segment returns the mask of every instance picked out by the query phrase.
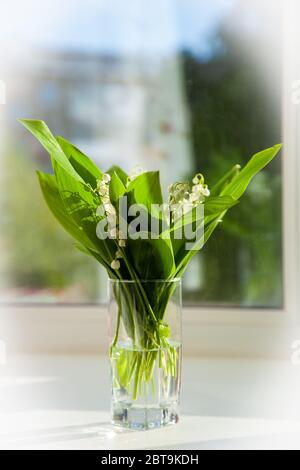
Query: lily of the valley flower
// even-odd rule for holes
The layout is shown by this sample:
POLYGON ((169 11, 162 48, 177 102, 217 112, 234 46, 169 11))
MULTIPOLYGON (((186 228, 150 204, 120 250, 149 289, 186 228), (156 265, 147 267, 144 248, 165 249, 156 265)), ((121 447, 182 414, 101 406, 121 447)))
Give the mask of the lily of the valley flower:
POLYGON ((111 176, 108 174, 103 174, 102 177, 102 182, 107 183, 109 183, 111 180, 111 176))
POLYGON ((179 204, 183 202, 183 200, 188 198, 189 197, 189 193, 190 187, 189 183, 175 183, 171 185, 170 185, 168 189, 169 189, 169 203, 170 205, 175 204, 179 204))
POLYGON ((109 203, 105 203, 104 206, 105 212, 109 214, 115 214, 116 212, 115 207, 110 203, 112 202, 107 202, 109 203))
MULTIPOLYGON (((125 247, 126 243, 122 232, 118 230, 117 225, 117 217, 116 210, 110 200, 109 193, 109 184, 111 180, 111 176, 108 174, 103 174, 101 178, 97 182, 97 186, 96 190, 100 196, 103 204, 97 208, 97 216, 101 217, 105 217, 109 226, 109 235, 111 239, 115 239, 120 247, 125 247)), ((115 270, 119 270, 121 266, 119 259, 123 257, 121 252, 118 248, 115 254, 115 259, 111 263, 111 268, 115 270)))
POLYGON ((181 217, 185 214, 189 212, 199 204, 202 204, 205 200, 210 194, 208 187, 204 182, 204 178, 202 174, 198 173, 193 179, 192 191, 189 183, 178 183, 172 184, 169 188, 169 204, 172 215, 172 220, 174 221, 181 217))
POLYGON ((105 204, 110 202, 109 197, 109 183, 111 179, 111 178, 109 174, 103 174, 101 178, 97 181, 97 186, 96 191, 101 197, 103 204, 105 204))
MULTIPOLYGON (((123 258, 123 255, 120 249, 117 249, 116 253, 115 254, 115 258, 112 262, 111 265, 112 269, 119 270, 121 266, 121 265, 119 260, 123 258)), ((117 236, 116 237, 114 236, 111 238, 117 238, 118 240, 118 245, 121 247, 125 247, 126 245, 126 244, 125 240, 119 239, 119 234, 117 230, 112 234, 117 236)))
POLYGON ((204 177, 201 173, 197 173, 199 174, 196 174, 192 181, 194 185, 203 184, 204 184, 204 177))
POLYGON ((190 197, 191 202, 193 202, 194 206, 199 205, 197 204, 202 203, 206 200, 204 199, 210 195, 210 192, 207 186, 208 185, 201 184, 201 183, 193 186, 192 191, 192 193, 190 197))
POLYGON ((111 268, 115 270, 119 270, 120 268, 120 261, 119 261, 115 259, 115 261, 114 259, 111 263, 111 268))

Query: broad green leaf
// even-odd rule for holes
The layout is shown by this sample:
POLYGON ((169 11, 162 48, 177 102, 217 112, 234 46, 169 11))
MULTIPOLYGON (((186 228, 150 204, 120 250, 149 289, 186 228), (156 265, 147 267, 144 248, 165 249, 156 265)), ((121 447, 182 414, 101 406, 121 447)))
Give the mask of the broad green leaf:
MULTIPOLYGON (((254 155, 242 170, 236 165, 211 189, 211 195, 204 204, 204 215, 197 226, 197 231, 203 231, 202 239, 197 238, 192 250, 186 251, 185 242, 192 243, 184 237, 177 241, 175 237, 177 231, 189 227, 193 228, 200 217, 196 211, 192 211, 169 228, 162 224, 158 239, 149 239, 128 240, 124 252, 127 257, 122 264, 120 271, 116 272, 110 268, 110 264, 118 247, 115 239, 99 240, 96 234, 96 228, 99 218, 96 214, 100 199, 93 190, 102 173, 92 161, 71 143, 61 137, 56 140, 44 122, 36 120, 19 120, 38 139, 51 156, 55 177, 38 173, 41 187, 49 208, 65 229, 78 241, 80 250, 94 257, 105 266, 110 276, 115 277, 141 279, 166 279, 183 273, 192 257, 208 240, 228 210, 236 204, 247 188, 252 178, 270 162, 281 149, 281 144, 254 155), (162 230, 168 232, 169 238, 165 238, 162 230)), ((148 214, 161 222, 164 217, 162 212, 153 212, 152 205, 162 206, 163 200, 158 172, 147 172, 140 175, 128 184, 128 176, 121 168, 114 166, 107 171, 111 175, 110 190, 110 197, 113 204, 117 204, 118 199, 124 195, 128 195, 128 205, 134 204, 145 206, 148 214)), ((159 293, 159 304, 155 304, 155 295, 151 297, 151 304, 156 306, 164 304, 165 296, 159 293)), ((145 302, 141 286, 141 303, 145 302)), ((145 308, 149 308, 146 303, 145 308)))
POLYGON ((283 145, 279 144, 270 148, 256 154, 255 154, 241 171, 225 189, 223 190, 222 195, 230 195, 235 199, 239 199, 243 194, 247 188, 252 178, 268 164, 278 153, 281 149, 283 145))
POLYGON ((171 232, 176 232, 174 231, 179 230, 183 227, 194 223, 205 218, 206 222, 212 216, 232 207, 240 203, 231 196, 220 196, 218 197, 210 197, 206 199, 205 203, 201 206, 194 208, 189 212, 183 215, 182 217, 175 221, 173 227, 171 228, 171 232), (202 211, 198 209, 203 209, 202 211))
POLYGON ((204 243, 205 245, 213 233, 214 231, 222 221, 227 212, 227 210, 226 210, 220 214, 219 215, 219 216, 214 218, 205 228, 204 235, 204 243))
POLYGON ((74 246, 79 251, 82 253, 92 257, 93 256, 91 252, 90 252, 88 248, 87 248, 83 245, 75 243, 74 246))
MULTIPOLYGON (((238 204, 238 201, 234 200, 231 196, 222 196, 218 197, 208 197, 204 205, 194 209, 176 221, 170 231, 173 250, 176 265, 178 267, 187 254, 186 243, 193 244, 193 240, 187 239, 185 235, 189 233, 196 232, 195 239, 201 238, 204 226, 217 217, 218 219, 220 213, 238 204), (203 209, 203 211, 199 211, 198 208, 203 209)), ((203 242, 203 238, 200 243, 196 243, 193 251, 198 250, 203 242)))
POLYGON ((166 279, 174 274, 175 265, 172 250, 170 246, 169 240, 157 239, 145 239, 147 240, 140 239, 136 240, 128 239, 127 244, 126 252, 128 251, 129 259, 139 279, 145 280, 166 279))
POLYGON ((46 174, 39 172, 37 172, 41 189, 48 207, 54 216, 65 230, 78 242, 75 246, 82 252, 95 258, 99 263, 103 265, 108 272, 111 278, 117 277, 110 267, 95 249, 89 239, 84 232, 80 230, 78 226, 68 214, 59 193, 54 175, 46 174))
POLYGON ((179 277, 183 275, 190 261, 200 248, 204 246, 207 242, 226 214, 227 210, 217 216, 214 216, 214 219, 210 223, 205 226, 203 236, 200 242, 195 246, 193 250, 187 251, 185 256, 184 256, 179 264, 178 263, 176 274, 179 277))
POLYGON ((128 175, 118 166, 116 165, 111 166, 106 172, 112 176, 115 172, 124 185, 126 187, 128 179, 128 175))
POLYGON ((126 191, 126 188, 116 172, 112 172, 111 179, 109 187, 110 199, 113 204, 117 203, 118 199, 124 195, 126 191))
POLYGON ((39 172, 37 172, 38 177, 41 189, 44 196, 46 202, 50 210, 66 231, 73 237, 82 244, 87 246, 92 247, 92 244, 91 244, 83 231, 79 230, 78 225, 74 223, 73 219, 69 216, 65 209, 65 207, 58 190, 55 177, 54 175, 46 174, 39 172))
POLYGON ((59 192, 67 213, 73 219, 74 223, 78 226, 80 231, 83 231, 88 238, 94 250, 98 252, 107 264, 110 264, 115 254, 115 245, 114 241, 109 239, 105 240, 99 240, 96 234, 96 229, 98 221, 96 214, 97 208, 100 202, 99 199, 89 186, 73 177, 62 167, 55 161, 53 161, 53 166, 59 192))
MULTIPOLYGON (((160 176, 159 172, 145 172, 134 179, 127 188, 128 202, 129 206, 134 203, 145 206, 152 219, 151 223, 156 221, 159 225, 159 229, 160 235, 167 223, 164 211, 159 209, 158 205, 162 210, 163 206, 163 199, 160 182, 160 176)), ((152 278, 165 279, 175 270, 175 264, 172 243, 170 236, 164 239, 162 236, 157 240, 151 239, 152 248, 156 254, 160 253, 160 257, 163 261, 164 266, 161 270, 161 265, 157 270, 153 265, 151 268, 154 273, 151 274, 152 278)), ((147 248, 150 253, 150 244, 147 248)), ((149 263, 151 263, 151 259, 149 259, 149 263)))
POLYGON ((231 196, 220 196, 218 197, 211 197, 207 198, 204 204, 204 213, 205 217, 208 216, 218 213, 226 209, 228 209, 238 204, 240 202, 231 196))
MULTIPOLYGON (((222 196, 230 196, 234 199, 239 199, 243 194, 247 188, 252 178, 270 162, 275 157, 282 147, 280 144, 256 154, 255 154, 239 174, 234 177, 230 183, 226 186, 222 192, 222 196)), ((226 214, 228 209, 224 209, 205 218, 205 223, 203 244, 207 243, 207 242, 219 224, 219 221, 223 219, 226 214)), ((177 271, 176 275, 182 274, 186 268, 189 262, 194 255, 195 251, 186 252, 184 257, 182 249, 177 251, 177 256, 175 256, 177 271)), ((173 247, 175 253, 177 247, 173 247)), ((199 244, 199 249, 201 248, 201 244, 199 244)))
POLYGON ((221 194, 222 192, 228 185, 230 183, 236 178, 239 173, 241 169, 241 165, 236 165, 224 175, 211 189, 210 187, 210 192, 211 196, 217 196, 221 194))
MULTIPOLYGON (((84 235, 78 228, 67 214, 62 200, 59 193, 54 175, 45 174, 38 171, 37 170, 37 174, 41 188, 43 194, 46 202, 49 208, 53 214, 60 223, 74 238, 78 239, 82 242, 84 235)), ((86 238, 85 242, 88 240, 86 238)))
MULTIPOLYGON (((239 200, 246 190, 252 178, 268 164, 278 153, 281 149, 283 145, 279 144, 254 155, 240 172, 232 180, 224 189, 222 192, 223 196, 228 195, 239 200)), ((207 243, 212 234, 226 214, 228 209, 228 208, 223 211, 205 219, 205 223, 208 224, 205 229, 204 243, 207 243)))
POLYGON ((181 245, 176 257, 176 270, 175 277, 177 277, 181 276, 187 267, 190 261, 200 249, 202 249, 205 243, 205 232, 206 228, 204 227, 202 228, 203 232, 197 241, 194 242, 192 249, 186 250, 184 246, 181 245))
POLYGON ((102 172, 100 170, 91 159, 87 156, 80 150, 71 143, 62 137, 58 135, 57 141, 73 167, 86 183, 90 184, 93 189, 95 189, 97 185, 97 180, 102 176, 102 172))
POLYGON ((226 211, 235 206, 239 204, 239 201, 235 199, 231 196, 220 196, 214 198, 210 197, 206 200, 205 205, 204 217, 205 227, 209 223, 215 219, 215 217, 220 218, 220 214, 224 211, 226 211))
POLYGON ((178 267, 185 259, 187 255, 190 251, 196 251, 200 249, 203 244, 204 220, 197 221, 196 227, 191 227, 193 230, 193 237, 189 239, 186 235, 188 233, 183 231, 189 228, 188 226, 182 227, 182 229, 171 232, 171 239, 176 267, 178 267), (190 247, 188 251, 186 247, 187 243, 190 247), (181 237, 179 239, 177 234, 181 237))
POLYGON ((146 172, 136 177, 127 187, 127 192, 129 200, 129 204, 134 204, 134 203, 146 206, 150 214, 151 212, 151 204, 157 204, 159 205, 163 204, 163 200, 160 182, 159 172, 146 172))
POLYGON ((39 120, 21 119, 20 118, 19 122, 32 133, 47 151, 52 158, 63 168, 71 175, 78 180, 83 180, 77 173, 66 156, 58 143, 45 123, 45 122, 39 120))
MULTIPOLYGON (((160 219, 159 226, 161 231, 164 225, 161 221, 165 216, 163 211, 155 210, 153 206, 162 206, 163 200, 160 183, 159 172, 157 171, 143 173, 138 176, 128 185, 126 193, 128 197, 128 207, 135 204, 146 207, 149 217, 150 222, 150 213, 153 218, 153 222, 156 219, 160 219)), ((160 243, 158 242, 159 248, 165 246, 167 251, 171 254, 173 263, 172 243, 170 239, 167 239, 160 243)))

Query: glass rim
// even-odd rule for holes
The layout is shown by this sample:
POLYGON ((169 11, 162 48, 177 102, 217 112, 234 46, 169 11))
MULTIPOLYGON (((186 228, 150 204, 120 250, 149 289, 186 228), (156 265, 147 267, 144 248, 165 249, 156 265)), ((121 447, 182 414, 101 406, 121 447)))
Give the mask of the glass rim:
POLYGON ((125 284, 125 283, 129 284, 144 283, 181 283, 181 278, 174 278, 169 280, 167 279, 153 279, 147 280, 143 279, 133 280, 114 279, 108 278, 108 283, 125 284))

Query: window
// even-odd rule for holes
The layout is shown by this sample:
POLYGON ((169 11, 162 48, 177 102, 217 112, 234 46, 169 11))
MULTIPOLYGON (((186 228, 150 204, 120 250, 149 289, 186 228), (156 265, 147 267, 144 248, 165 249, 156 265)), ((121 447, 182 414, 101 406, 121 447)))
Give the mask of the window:
MULTIPOLYGON (((1 265, 1 299, 7 302, 62 302, 91 303, 104 301, 106 293, 106 275, 94 262, 75 250, 71 240, 56 223, 44 204, 34 173, 34 168, 49 169, 48 158, 29 135, 25 134, 16 121, 19 116, 45 119, 54 131, 73 141, 105 169, 115 162, 129 169, 138 164, 148 169, 160 168, 164 185, 177 179, 183 179, 199 171, 204 173, 211 184, 231 165, 245 162, 253 153, 282 140, 282 3, 269 0, 172 0, 147 2, 143 0, 128 2, 117 0, 63 2, 52 0, 49 13, 40 11, 35 0, 25 3, 12 0, 3 9, 8 18, 18 3, 21 24, 7 22, 1 34, 6 45, 0 77, 7 85, 7 105, 0 107, 6 136, 3 152, 4 196, 1 223, 1 243, 4 255, 1 265)), ((207 247, 196 257, 185 277, 184 296, 186 303, 220 306, 279 308, 283 307, 281 179, 281 166, 278 160, 255 179, 241 205, 232 211, 207 247)))

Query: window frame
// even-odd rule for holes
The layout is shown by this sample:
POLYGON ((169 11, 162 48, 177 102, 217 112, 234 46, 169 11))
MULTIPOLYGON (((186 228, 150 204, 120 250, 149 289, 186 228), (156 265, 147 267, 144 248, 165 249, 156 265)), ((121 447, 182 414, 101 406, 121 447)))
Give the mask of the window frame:
MULTIPOLYGON (((292 103, 292 85, 295 80, 300 78, 300 64, 297 60, 297 51, 300 47, 300 36, 297 32, 297 20, 300 16, 300 7, 295 0, 288 0, 284 6, 284 65, 282 102, 283 136, 282 178, 283 182, 283 261, 284 307, 280 309, 232 308, 217 308, 196 306, 183 308, 184 349, 186 354, 195 355, 226 355, 241 357, 279 357, 289 358, 293 341, 300 338, 300 252, 298 244, 300 233, 300 189, 297 183, 300 179, 300 167, 297 155, 300 150, 300 138, 297 134, 297 125, 300 121, 299 116, 299 106, 292 103)), ((93 306, 75 305, 71 306, 57 305, 12 305, 0 307, 0 338, 6 342, 8 350, 15 351, 58 353, 82 353, 103 352, 107 350, 106 319, 106 306, 93 306)))

